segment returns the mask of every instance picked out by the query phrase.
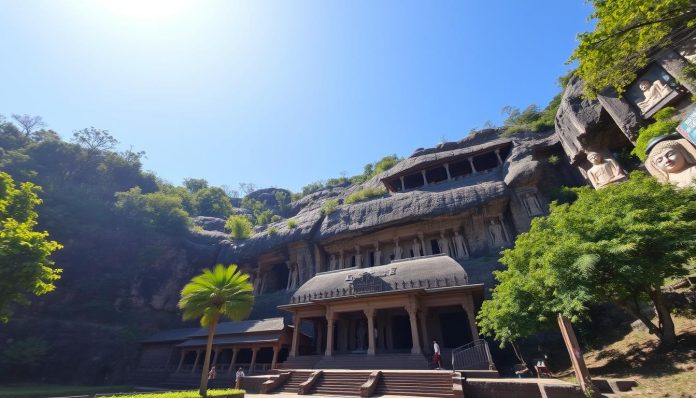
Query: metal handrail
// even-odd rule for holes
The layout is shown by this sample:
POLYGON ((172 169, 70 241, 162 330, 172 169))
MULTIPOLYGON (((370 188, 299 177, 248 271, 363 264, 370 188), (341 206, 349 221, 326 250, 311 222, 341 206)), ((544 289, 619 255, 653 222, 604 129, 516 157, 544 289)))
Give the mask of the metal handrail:
POLYGON ((487 342, 482 339, 478 339, 455 349, 451 353, 453 370, 465 370, 486 369, 491 370, 495 369, 487 342))

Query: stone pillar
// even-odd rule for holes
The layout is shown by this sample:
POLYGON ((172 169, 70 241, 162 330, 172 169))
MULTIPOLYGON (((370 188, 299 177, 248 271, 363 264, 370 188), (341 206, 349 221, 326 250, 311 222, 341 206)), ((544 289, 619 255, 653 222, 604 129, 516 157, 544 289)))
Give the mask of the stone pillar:
POLYGON ((428 312, 427 308, 420 311, 419 316, 420 325, 422 333, 423 339, 423 352, 428 354, 431 350, 428 348, 430 345, 430 339, 427 327, 427 322, 428 312))
POLYGON ((473 162, 473 158, 469 157, 471 158, 468 158, 469 163, 472 170, 472 173, 477 173, 477 171, 475 167, 473 162))
POLYGON ((327 311, 326 315, 327 325, 327 341, 326 345, 325 356, 332 356, 333 352, 333 348, 334 328, 333 326, 334 322, 334 315, 332 311, 327 311))
POLYGON ((432 252, 429 246, 431 246, 425 244, 424 234, 423 233, 419 233, 418 236, 421 243, 422 251, 422 252, 424 256, 433 254, 432 253, 432 252))
POLYGON ((368 346, 367 355, 375 355, 375 345, 374 322, 374 316, 375 310, 371 308, 366 308, 368 309, 364 309, 364 313, 367 319, 368 337, 368 346))
POLYGON ((277 366, 278 357, 280 349, 280 346, 277 345, 273 347, 273 356, 272 360, 271 369, 275 369, 277 366))
POLYGON ((217 363, 218 358, 220 351, 219 347, 214 350, 214 353, 211 365, 209 366, 215 366, 217 363))
POLYGON ((498 165, 502 165, 503 163, 503 161, 500 155, 500 151, 499 149, 495 149, 494 152, 496 155, 498 161, 498 165))
POLYGON ((187 351, 183 350, 182 349, 181 354, 180 360, 179 362, 176 370, 175 373, 179 373, 183 364, 187 351))
POLYGON ((424 182, 424 186, 428 186, 428 180, 427 182, 426 172, 425 170, 421 170, 422 177, 424 182))
POLYGON ((302 319, 299 315, 295 314, 294 319, 294 324, 292 341, 289 356, 293 357, 297 356, 298 347, 299 341, 299 336, 302 319))
POLYGON ((444 167, 446 171, 447 177, 448 180, 452 180, 451 173, 450 174, 449 164, 445 162, 444 167))
POLYGON ((196 356, 195 361, 192 368, 191 373, 195 373, 200 357, 201 350, 196 350, 196 356))
POLYGON ((288 269, 288 280, 286 286, 286 290, 289 291, 292 289, 292 276, 293 278, 292 271, 292 262, 288 260, 285 263, 288 269))
POLYGON ((479 335, 478 330, 476 323, 475 316, 475 311, 473 303, 473 299, 469 296, 462 305, 466 312, 472 336, 472 340, 475 340, 479 339, 479 335))
POLYGON ((318 245, 314 245, 314 261, 315 265, 314 270, 314 274, 318 273, 319 272, 325 271, 323 257, 321 253, 321 250, 318 245))
POLYGON ((356 244, 355 249, 355 264, 356 268, 363 268, 363 258, 361 252, 360 246, 356 244))
POLYGON ((415 306, 410 305, 406 307, 409 315, 412 339, 412 347, 411 354, 421 354, 421 351, 419 337, 417 319, 417 311, 415 306))
POLYGON ((400 178, 401 188, 402 193, 404 190, 405 192, 405 187, 404 178, 402 175, 400 178))
POLYGON ((379 248, 379 242, 375 242, 374 245, 374 249, 373 262, 373 266, 377 266, 381 265, 381 252, 379 248))
POLYGON ((233 353, 232 358, 230 362, 230 366, 227 373, 230 374, 232 374, 236 366, 236 361, 239 350, 239 348, 233 348, 233 353))
POLYGON ((340 249, 339 252, 338 269, 342 269, 345 267, 345 263, 343 253, 343 249, 340 249))
POLYGON ((249 371, 250 374, 254 372, 254 368, 256 363, 257 356, 259 349, 259 347, 253 347, 252 350, 252 355, 249 371))

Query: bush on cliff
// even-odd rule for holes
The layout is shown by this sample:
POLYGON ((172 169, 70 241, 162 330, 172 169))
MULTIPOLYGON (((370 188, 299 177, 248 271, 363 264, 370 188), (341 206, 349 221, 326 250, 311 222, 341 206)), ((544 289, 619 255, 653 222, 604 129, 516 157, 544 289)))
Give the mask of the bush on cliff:
POLYGON ((672 107, 666 107, 655 113, 654 117, 655 121, 649 125, 640 129, 635 148, 630 152, 644 162, 647 158, 646 151, 647 145, 651 139, 663 135, 674 133, 679 124, 679 120, 672 120, 672 117, 676 114, 676 109, 672 107))
POLYGON ((347 197, 343 203, 348 204, 359 202, 386 195, 387 193, 386 189, 379 187, 377 188, 367 188, 354 192, 347 197))
POLYGON ((225 224, 225 229, 230 232, 230 237, 233 239, 246 239, 250 237, 252 232, 253 226, 247 217, 243 215, 231 215, 227 220, 225 224))

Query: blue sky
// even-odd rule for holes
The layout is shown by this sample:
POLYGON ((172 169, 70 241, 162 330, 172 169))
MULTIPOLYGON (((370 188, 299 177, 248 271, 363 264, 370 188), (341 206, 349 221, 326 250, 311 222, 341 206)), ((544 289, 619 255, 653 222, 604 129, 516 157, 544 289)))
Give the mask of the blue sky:
POLYGON ((2 79, 0 115, 21 114, 41 115, 50 127, 68 139, 73 131, 91 126, 108 130, 127 148, 146 151, 145 168, 178 185, 186 177, 207 178, 212 184, 236 187, 239 182, 254 182, 258 187, 275 186, 296 190, 315 180, 360 173, 363 165, 389 154, 408 156, 416 148, 433 146, 443 139, 459 140, 488 120, 500 124, 502 106, 545 105, 558 90, 556 79, 570 68, 564 64, 575 46, 577 33, 592 29, 586 18, 592 10, 583 0, 505 1, 368 1, 80 0, 0 0, 0 75, 2 79))

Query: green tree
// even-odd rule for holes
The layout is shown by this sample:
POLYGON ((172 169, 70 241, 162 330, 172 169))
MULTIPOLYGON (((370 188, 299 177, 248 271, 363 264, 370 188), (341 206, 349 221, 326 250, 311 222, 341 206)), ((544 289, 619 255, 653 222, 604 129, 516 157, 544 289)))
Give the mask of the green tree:
POLYGON ((233 207, 230 199, 224 191, 218 187, 210 187, 206 188, 203 188, 195 192, 194 197, 198 212, 199 215, 210 216, 224 218, 228 217, 232 212, 233 207))
POLYGON ((156 192, 144 194, 138 186, 125 192, 119 192, 115 194, 116 198, 115 207, 118 212, 132 221, 139 223, 149 228, 153 228, 172 235, 181 234, 187 230, 190 222, 187 212, 183 209, 182 202, 180 197, 162 192, 156 192))
POLYGON ((54 282, 60 278, 61 269, 53 268, 54 263, 50 258, 51 254, 62 247, 58 242, 48 240, 48 232, 34 231, 38 215, 34 209, 42 202, 38 195, 40 187, 28 182, 21 183, 18 188, 9 174, 0 171, 0 322, 4 323, 8 322, 14 304, 27 304, 29 295, 42 295, 55 290, 54 282))
POLYGON ((636 77, 636 73, 650 62, 650 56, 655 49, 668 46, 693 33, 691 29, 696 23, 696 4, 691 0, 588 0, 595 9, 590 18, 596 20, 595 31, 583 33, 579 37, 580 42, 568 62, 578 61, 577 75, 585 82, 585 94, 590 98, 594 98, 598 92, 608 86, 613 86, 620 94, 636 77))
POLYGON ((194 277, 181 291, 181 298, 177 306, 183 310, 183 320, 190 320, 200 318, 200 326, 208 328, 208 336, 206 350, 199 391, 201 396, 206 396, 207 388, 207 375, 209 371, 212 343, 216 328, 222 315, 236 321, 241 320, 248 316, 254 304, 253 287, 249 280, 249 275, 239 271, 236 265, 230 265, 226 267, 219 263, 213 270, 204 269, 202 274, 194 277))
POLYGON ((517 236, 514 248, 504 251, 500 261, 507 266, 506 270, 495 273, 500 284, 493 290, 492 299, 484 302, 478 317, 482 332, 493 336, 504 345, 552 326, 555 314, 560 313, 576 322, 585 316, 588 304, 613 302, 637 317, 667 346, 675 341, 674 325, 661 290, 666 279, 686 274, 685 264, 696 252, 696 190, 689 188, 680 190, 635 171, 627 182, 597 190, 587 187, 572 190, 577 196, 572 204, 552 204, 549 216, 533 220, 530 231, 517 236), (640 311, 640 303, 651 301, 659 318, 657 326, 640 311))
POLYGON ((190 178, 186 178, 188 179, 184 179, 183 183, 184 187, 190 191, 191 193, 195 193, 201 190, 202 189, 210 187, 206 179, 190 178))

